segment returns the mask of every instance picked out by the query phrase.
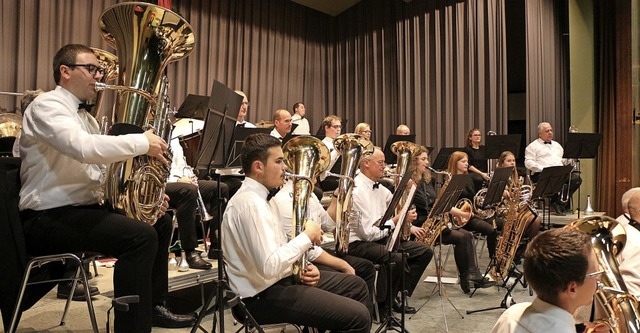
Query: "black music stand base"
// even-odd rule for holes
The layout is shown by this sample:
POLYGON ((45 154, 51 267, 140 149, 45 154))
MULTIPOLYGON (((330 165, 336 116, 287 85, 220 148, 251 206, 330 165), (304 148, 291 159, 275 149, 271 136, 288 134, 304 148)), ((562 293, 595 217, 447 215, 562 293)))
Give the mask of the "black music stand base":
MULTIPOLYGON (((435 262, 436 266, 436 283, 430 295, 424 303, 417 309, 416 314, 432 299, 435 294, 439 294, 438 295, 440 299, 440 303, 445 325, 446 332, 449 332, 448 327, 448 323, 444 307, 444 303, 443 299, 446 299, 456 312, 460 315, 461 319, 464 319, 464 317, 457 308, 452 302, 449 298, 444 285, 442 281, 442 273, 444 269, 442 263, 441 248, 442 242, 440 242, 437 247, 435 262)), ((412 315, 409 319, 410 319, 414 316, 412 315)))
MULTIPOLYGON (((394 300, 397 295, 393 295, 393 284, 392 280, 393 268, 396 265, 392 262, 391 251, 388 252, 387 275, 387 315, 380 323, 375 333, 386 332, 390 330, 402 333, 409 333, 409 331, 405 329, 405 310, 407 293, 405 289, 405 283, 404 272, 402 275, 402 280, 401 284, 402 288, 402 307, 401 318, 400 320, 393 315, 392 309, 394 300)), ((404 271, 406 254, 401 251, 401 270, 402 268, 404 271)))
MULTIPOLYGON (((480 309, 474 310, 469 310, 465 313, 470 314, 487 311, 499 309, 507 309, 512 305, 516 304, 511 294, 516 285, 519 283, 525 286, 525 283, 523 279, 524 273, 520 271, 516 268, 515 264, 513 264, 509 270, 508 277, 515 276, 515 280, 512 285, 507 288, 504 296, 499 306, 480 309)), ((509 278, 507 278, 501 286, 506 288, 509 278)), ((470 296, 471 298, 477 289, 476 287, 470 296)), ((493 261, 496 259, 492 259, 492 263, 493 261)))

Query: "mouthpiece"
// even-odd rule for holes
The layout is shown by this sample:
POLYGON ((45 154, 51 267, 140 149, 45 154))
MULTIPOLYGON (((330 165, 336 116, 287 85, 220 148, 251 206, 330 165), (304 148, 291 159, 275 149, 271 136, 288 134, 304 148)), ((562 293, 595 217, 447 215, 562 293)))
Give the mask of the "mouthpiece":
POLYGON ((354 180, 353 178, 348 176, 339 174, 333 173, 329 171, 326 171, 327 176, 331 176, 339 178, 343 178, 348 179, 353 182, 354 180))

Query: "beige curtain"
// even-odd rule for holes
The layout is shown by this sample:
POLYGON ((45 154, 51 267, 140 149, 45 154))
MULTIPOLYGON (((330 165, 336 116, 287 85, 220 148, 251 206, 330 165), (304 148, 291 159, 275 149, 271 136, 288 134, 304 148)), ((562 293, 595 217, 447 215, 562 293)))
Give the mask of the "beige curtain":
MULTIPOLYGON (((269 119, 276 108, 290 109, 295 102, 302 101, 306 104, 314 132, 327 114, 337 114, 349 120, 344 132, 350 132, 358 122, 371 122, 374 132, 373 141, 380 146, 399 123, 407 123, 417 135, 417 142, 436 147, 463 145, 465 131, 474 127, 506 133, 506 53, 504 25, 504 0, 480 1, 386 1, 364 0, 338 17, 330 17, 287 0, 184 1, 173 0, 174 7, 193 27, 197 40, 196 50, 188 58, 168 66, 172 103, 178 106, 188 93, 208 95, 215 79, 232 88, 245 91, 251 103, 248 119, 253 122, 269 119)), ((0 42, 2 59, 5 66, 0 67, 0 91, 21 91, 38 88, 53 89, 51 60, 56 50, 66 43, 82 43, 112 51, 100 37, 97 27, 98 16, 109 6, 120 1, 48 0, 6 0, 1 3, 3 32, 0 42)), ((2 96, 0 106, 13 111, 19 99, 2 96)))
POLYGON ((527 127, 527 143, 537 138, 537 125, 541 122, 549 122, 554 128, 555 141, 564 142, 564 137, 568 130, 567 119, 569 112, 566 104, 567 98, 565 79, 565 65, 562 54, 562 30, 560 26, 561 18, 560 2, 552 0, 525 0, 526 30, 526 58, 527 95, 526 99, 527 107, 526 113, 527 127))

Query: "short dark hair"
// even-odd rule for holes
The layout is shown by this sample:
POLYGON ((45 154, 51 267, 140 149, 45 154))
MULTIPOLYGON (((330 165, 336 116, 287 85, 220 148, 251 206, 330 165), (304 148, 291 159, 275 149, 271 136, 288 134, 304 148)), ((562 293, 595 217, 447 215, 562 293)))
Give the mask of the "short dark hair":
POLYGON ((296 102, 293 106, 293 110, 295 114, 297 108, 302 104, 305 104, 301 102, 296 102))
POLYGON ((61 79, 60 66, 64 64, 72 64, 76 62, 76 58, 78 54, 89 53, 93 53, 93 50, 89 47, 85 45, 79 44, 67 44, 58 50, 54 57, 53 62, 53 70, 54 80, 56 84, 59 84, 61 79))
POLYGON ((575 281, 579 286, 583 284, 589 265, 589 258, 592 248, 589 236, 584 232, 578 230, 561 228, 547 231, 539 234, 528 245, 524 258, 524 274, 526 279, 539 298, 554 305, 558 303, 558 295, 567 288, 569 283, 575 281))
POLYGON ((342 121, 340 117, 335 115, 330 115, 326 117, 325 117, 322 123, 323 124, 323 128, 330 127, 332 126, 332 122, 335 121, 342 121))
POLYGON ((241 164, 245 175, 250 175, 251 171, 251 167, 254 161, 258 160, 266 164, 269 155, 268 150, 273 147, 277 147, 281 145, 280 140, 270 135, 263 133, 258 133, 256 134, 251 134, 246 138, 242 147, 241 156, 241 164))

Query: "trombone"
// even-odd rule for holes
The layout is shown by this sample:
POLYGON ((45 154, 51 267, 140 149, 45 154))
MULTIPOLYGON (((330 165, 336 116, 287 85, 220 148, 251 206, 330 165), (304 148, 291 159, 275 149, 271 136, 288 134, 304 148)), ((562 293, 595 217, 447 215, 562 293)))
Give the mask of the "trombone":
MULTIPOLYGON (((200 210, 201 216, 202 221, 205 222, 212 220, 213 218, 208 212, 205 205, 203 200, 201 194, 199 187, 198 188, 197 192, 198 196, 197 200, 198 204, 198 209, 200 210)), ((188 165, 186 165, 183 169, 183 175, 190 178, 195 178, 195 174, 192 167, 188 165)))

